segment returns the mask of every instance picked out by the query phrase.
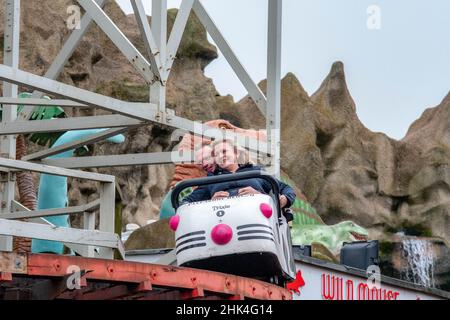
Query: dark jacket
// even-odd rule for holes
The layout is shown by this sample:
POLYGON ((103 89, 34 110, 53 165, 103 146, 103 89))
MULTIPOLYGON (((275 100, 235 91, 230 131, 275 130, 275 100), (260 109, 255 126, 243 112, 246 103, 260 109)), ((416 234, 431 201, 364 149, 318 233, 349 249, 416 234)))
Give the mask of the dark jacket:
MULTIPOLYGON (((240 189, 250 187, 264 194, 269 194, 271 190, 270 184, 266 181, 262 179, 249 179, 237 181, 228 182, 209 185, 200 187, 194 191, 188 196, 184 198, 181 202, 183 204, 203 201, 210 200, 216 192, 225 191, 231 194, 229 196, 237 196, 240 189)), ((289 208, 294 203, 296 196, 295 191, 289 186, 281 181, 277 180, 280 188, 280 194, 286 196, 288 202, 285 208, 289 208)), ((251 165, 240 166, 236 173, 240 173, 252 171, 262 171, 261 167, 255 166, 251 165)), ((208 176, 227 174, 233 174, 228 171, 220 168, 213 173, 208 176)))

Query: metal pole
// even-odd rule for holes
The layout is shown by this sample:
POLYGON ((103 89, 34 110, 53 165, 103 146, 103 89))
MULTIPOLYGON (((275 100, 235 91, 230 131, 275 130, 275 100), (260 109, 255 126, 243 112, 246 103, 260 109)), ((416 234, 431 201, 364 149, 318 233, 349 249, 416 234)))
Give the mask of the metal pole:
POLYGON ((244 66, 238 58, 218 27, 217 26, 200 1, 196 0, 193 6, 193 9, 198 18, 204 26, 230 65, 236 75, 247 90, 250 96, 264 116, 266 115, 267 102, 266 98, 259 87, 253 80, 244 66))
MULTIPOLYGON (((7 0, 5 6, 5 22, 4 55, 4 64, 15 68, 19 67, 20 24, 20 0, 7 0)), ((11 205, 14 198, 15 188, 14 173, 9 172, 1 173, 0 189, 1 205, 0 213, 11 213, 11 205)), ((2 136, 0 143, 0 147, 1 157, 9 159, 15 159, 16 153, 16 137, 12 135, 7 136, 2 136)), ((9 106, 3 106, 2 118, 2 122, 9 122, 14 121, 17 117, 17 105, 11 105, 9 106)), ((3 97, 17 98, 18 92, 18 86, 5 82, 3 84, 3 97)), ((0 251, 12 251, 12 237, 0 237, 0 251)))
MULTIPOLYGON (((80 25, 80 29, 75 29, 71 34, 60 51, 53 61, 49 68, 44 77, 51 79, 56 79, 60 74, 63 71, 64 67, 71 56, 87 31, 93 21, 91 17, 86 13, 81 20, 80 25)), ((31 106, 25 106, 22 110, 18 115, 18 120, 28 120, 32 113, 35 107, 31 106)), ((41 98, 43 94, 38 91, 33 91, 33 98, 41 98)), ((96 0, 96 2, 102 9, 107 1, 105 0, 96 0)))
POLYGON ((196 0, 183 0, 179 9, 173 26, 171 32, 167 45, 166 56, 166 61, 161 63, 165 65, 164 76, 163 80, 167 80, 170 74, 171 69, 181 42, 183 34, 187 24, 193 5, 196 0))
POLYGON ((161 65, 161 61, 159 55, 158 48, 155 42, 147 17, 142 0, 132 0, 131 2, 140 32, 150 60, 152 71, 156 79, 161 79, 161 75, 160 73, 162 70, 161 65))
MULTIPOLYGON (((114 234, 115 230, 115 180, 111 183, 102 183, 100 186, 100 213, 99 230, 107 233, 114 234)), ((109 248, 100 248, 100 257, 108 259, 114 259, 114 251, 109 248)))
MULTIPOLYGON (((159 50, 159 57, 162 64, 166 62, 167 48, 167 0, 152 0, 152 14, 151 27, 156 44, 159 50)), ((162 79, 162 81, 154 82, 150 87, 150 103, 154 104, 158 106, 158 112, 157 117, 160 121, 166 118, 166 80, 162 79)))
POLYGON ((267 125, 268 145, 271 151, 271 170, 274 175, 280 177, 280 163, 281 115, 281 47, 282 25, 282 0, 269 0, 268 35, 268 50, 267 73, 267 111, 266 115, 267 121, 267 125))
POLYGON ((150 84, 154 82, 155 78, 149 62, 145 58, 126 36, 123 33, 105 12, 95 1, 89 0, 77 0, 80 5, 81 5, 97 24, 105 33, 115 45, 127 58, 132 64, 140 75, 150 84))

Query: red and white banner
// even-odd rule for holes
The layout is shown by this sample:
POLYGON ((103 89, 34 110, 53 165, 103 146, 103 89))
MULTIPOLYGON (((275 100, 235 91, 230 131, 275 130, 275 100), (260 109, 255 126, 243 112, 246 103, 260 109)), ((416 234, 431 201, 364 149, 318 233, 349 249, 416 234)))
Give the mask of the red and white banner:
POLYGON ((287 287, 293 291, 293 300, 300 300, 393 300, 437 300, 442 298, 435 295, 405 287, 381 282, 378 286, 370 286, 370 281, 366 278, 343 272, 315 265, 302 262, 296 262, 297 272, 297 279, 287 287))

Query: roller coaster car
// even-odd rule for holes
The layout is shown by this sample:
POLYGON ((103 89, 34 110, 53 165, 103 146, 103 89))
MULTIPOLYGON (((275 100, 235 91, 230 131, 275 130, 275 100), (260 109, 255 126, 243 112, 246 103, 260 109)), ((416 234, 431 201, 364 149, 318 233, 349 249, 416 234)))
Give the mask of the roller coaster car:
POLYGON ((289 226, 285 216, 280 208, 279 197, 279 187, 277 181, 269 175, 257 171, 251 172, 210 177, 180 182, 173 191, 171 200, 173 206, 176 210, 176 215, 170 221, 170 227, 175 231, 178 266, 188 267, 209 270, 270 281, 279 285, 292 281, 295 277, 295 264, 293 259, 291 238, 289 226), (213 200, 187 204, 180 206, 179 195, 185 188, 245 180, 250 179, 263 179, 271 185, 271 196, 262 194, 247 196, 236 196, 221 200, 213 200))

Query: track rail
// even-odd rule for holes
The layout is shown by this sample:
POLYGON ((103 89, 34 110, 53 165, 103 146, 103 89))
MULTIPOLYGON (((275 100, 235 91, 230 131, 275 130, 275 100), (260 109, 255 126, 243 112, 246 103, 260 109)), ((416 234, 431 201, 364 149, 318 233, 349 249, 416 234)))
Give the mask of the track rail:
POLYGON ((153 300, 166 299, 176 300, 195 299, 242 300, 248 299, 263 300, 292 300, 292 294, 286 289, 267 283, 252 279, 202 270, 124 261, 96 259, 70 256, 64 256, 41 254, 20 255, 12 253, 0 253, 0 299, 77 299, 100 300, 127 299, 153 300), (80 289, 69 290, 67 283, 74 277, 73 270, 78 270, 80 277, 80 289))

